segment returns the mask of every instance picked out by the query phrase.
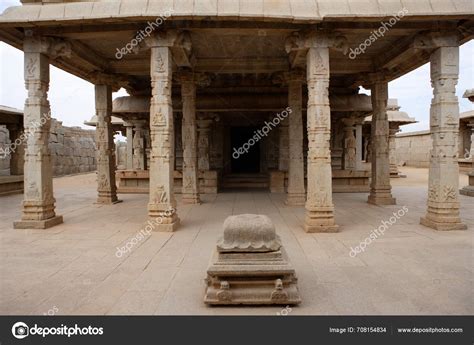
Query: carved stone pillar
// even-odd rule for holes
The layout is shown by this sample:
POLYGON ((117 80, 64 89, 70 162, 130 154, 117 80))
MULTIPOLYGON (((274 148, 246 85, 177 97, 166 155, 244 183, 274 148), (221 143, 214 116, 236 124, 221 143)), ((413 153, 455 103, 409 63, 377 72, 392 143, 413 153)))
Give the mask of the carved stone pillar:
POLYGON ((24 199, 21 220, 14 223, 14 228, 19 229, 31 228, 40 229, 48 228, 63 222, 63 217, 55 214, 55 200, 53 194, 52 165, 49 144, 49 140, 51 121, 50 106, 47 95, 49 87, 50 76, 49 71, 49 59, 55 57, 51 54, 70 54, 70 47, 66 44, 49 38, 37 37, 27 31, 23 47, 24 53, 24 71, 25 85, 28 92, 24 112, 24 127, 27 138, 24 168, 24 199))
POLYGON ((448 39, 438 42, 440 46, 431 54, 431 82, 433 89, 433 96, 430 111, 430 129, 433 146, 431 151, 430 160, 428 198, 428 207, 426 216, 421 219, 421 224, 437 230, 457 230, 466 229, 466 225, 462 223, 459 214, 458 186, 459 182, 458 151, 459 111, 458 99, 455 94, 455 87, 457 83, 459 71, 459 44, 455 35, 448 39))
POLYGON ((371 127, 371 146, 372 150, 371 159, 372 166, 371 173, 371 179, 370 194, 368 198, 369 203, 377 205, 394 205, 396 202, 391 193, 390 176, 389 151, 389 124, 387 112, 388 90, 388 83, 380 76, 375 76, 371 89, 371 93, 373 112, 371 127))
POLYGON ((307 189, 306 215, 304 227, 306 232, 337 232, 339 227, 335 224, 334 215, 334 206, 332 200, 332 178, 330 144, 331 127, 329 94, 329 50, 326 38, 315 36, 312 41, 307 56, 307 79, 308 91, 307 122, 308 136, 307 189))
POLYGON ((389 127, 389 155, 390 173, 390 177, 400 177, 400 172, 398 169, 396 154, 396 133, 400 132, 399 125, 397 124, 390 124, 389 127))
POLYGON ((289 73, 288 78, 288 103, 291 110, 289 114, 289 118, 284 120, 288 125, 289 154, 288 177, 288 184, 286 205, 304 205, 306 199, 304 181, 305 172, 304 172, 303 149, 303 125, 302 102, 302 86, 304 78, 304 73, 298 69, 289 73))
POLYGON ((126 136, 127 140, 126 145, 126 169, 129 170, 133 170, 133 124, 125 121, 124 125, 126 128, 126 136))
MULTIPOLYGON (((182 130, 183 164, 183 175, 182 198, 182 202, 186 204, 200 204, 198 170, 197 148, 198 144, 197 135, 196 112, 196 86, 193 72, 189 71, 184 71, 179 74, 179 79, 181 83, 181 94, 183 105, 182 130)), ((209 168, 209 155, 207 155, 207 171, 209 168)), ((207 145, 209 141, 206 139, 207 145)))
POLYGON ((474 121, 472 121, 468 124, 468 128, 471 128, 471 143, 469 155, 472 161, 472 169, 468 174, 468 185, 464 187, 459 191, 462 195, 474 197, 474 121))
POLYGON ((289 167, 289 128, 288 119, 284 119, 284 120, 280 122, 279 129, 279 162, 278 166, 280 171, 288 171, 289 167))
POLYGON ((363 139, 362 124, 360 120, 356 125, 356 170, 360 171, 363 170, 363 139))
POLYGON ((206 171, 210 170, 210 164, 209 139, 212 122, 211 119, 204 118, 197 121, 198 127, 198 169, 201 171, 206 171))
POLYGON ((25 159, 24 161, 25 151, 25 144, 21 138, 24 133, 22 128, 18 125, 6 125, 9 132, 10 142, 15 143, 16 141, 15 147, 15 151, 11 153, 10 160, 10 175, 24 175, 24 167, 25 159))
POLYGON ((356 170, 356 164, 357 160, 356 155, 356 148, 357 144, 355 135, 354 134, 355 127, 354 126, 355 122, 355 118, 343 118, 344 128, 344 138, 342 166, 343 170, 356 170))
POLYGON ((174 196, 174 140, 173 117, 171 93, 172 85, 172 62, 171 49, 176 39, 176 32, 162 32, 146 41, 151 50, 151 72, 152 94, 150 112, 151 153, 150 162, 150 198, 148 206, 149 217, 157 219, 159 224, 154 228, 159 231, 173 231, 179 226, 179 219, 176 212, 176 202, 174 196))
POLYGON ((95 95, 97 122, 96 131, 97 163, 98 197, 97 204, 112 204, 120 202, 117 197, 116 190, 115 171, 116 166, 115 153, 114 134, 111 123, 112 105, 112 89, 110 85, 98 84, 95 87, 95 95))
POLYGON ((138 170, 146 170, 146 156, 145 135, 145 131, 146 121, 136 120, 133 122, 134 126, 133 147, 133 169, 138 170))

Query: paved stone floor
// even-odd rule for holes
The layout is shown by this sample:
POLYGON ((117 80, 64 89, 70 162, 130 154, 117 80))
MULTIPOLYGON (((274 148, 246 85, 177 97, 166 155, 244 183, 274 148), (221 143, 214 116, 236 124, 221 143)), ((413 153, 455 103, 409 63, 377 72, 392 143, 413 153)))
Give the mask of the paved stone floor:
MULTIPOLYGON (((297 272, 303 304, 288 311, 291 315, 302 314, 473 314, 473 260, 474 198, 461 196, 462 217, 469 227, 467 231, 438 232, 419 225, 419 218, 425 212, 427 169, 402 168, 409 178, 392 180, 398 205, 381 207, 366 204, 367 194, 335 194, 336 218, 342 232, 335 234, 305 234, 301 227, 304 216, 304 208, 283 206, 284 195, 261 192, 222 193, 212 198, 204 198, 205 203, 199 206, 178 206, 182 224, 176 233, 154 233, 137 242, 129 253, 116 257, 117 247, 127 245, 145 226, 147 195, 121 195, 122 203, 111 206, 95 206, 95 173, 54 179, 58 213, 64 216, 66 223, 48 230, 12 230, 12 222, 20 217, 21 194, 0 198, 0 314, 181 314, 246 314, 275 315, 282 307, 246 307, 242 308, 208 307, 202 303, 206 268, 224 220, 229 215, 243 213, 259 213, 268 215, 274 222, 297 272), (408 212, 362 253, 353 258, 349 256, 350 248, 357 245, 385 220, 404 205, 408 207, 408 212)), ((460 176, 461 186, 467 184, 467 176, 460 176)))

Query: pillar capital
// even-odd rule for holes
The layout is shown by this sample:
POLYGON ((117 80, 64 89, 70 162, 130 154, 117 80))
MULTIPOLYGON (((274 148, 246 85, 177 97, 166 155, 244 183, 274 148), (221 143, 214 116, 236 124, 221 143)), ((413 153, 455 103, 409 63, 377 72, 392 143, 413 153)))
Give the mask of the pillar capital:
POLYGON ((296 31, 286 38, 285 43, 285 49, 287 53, 291 53, 292 51, 303 50, 311 48, 331 48, 340 51, 345 55, 347 54, 349 48, 346 37, 339 33, 313 30, 304 32, 296 31))
POLYGON ((176 81, 182 85, 191 84, 201 87, 205 87, 210 86, 211 80, 208 74, 204 73, 197 73, 187 68, 183 68, 176 72, 173 76, 175 81, 176 81))
POLYGON ((459 34, 454 31, 439 31, 437 32, 431 32, 419 34, 415 36, 413 45, 415 49, 434 49, 442 47, 459 47, 459 34))
POLYGON ((113 92, 117 91, 123 87, 125 88, 129 86, 129 81, 126 77, 121 75, 109 74, 97 71, 92 73, 87 76, 87 80, 96 85, 107 85, 111 87, 113 92))
POLYGON ((37 53, 47 55, 51 59, 55 59, 63 56, 67 57, 71 57, 71 53, 72 51, 70 43, 62 39, 56 38, 37 35, 33 30, 25 30, 25 37, 23 45, 23 49, 25 53, 37 53))

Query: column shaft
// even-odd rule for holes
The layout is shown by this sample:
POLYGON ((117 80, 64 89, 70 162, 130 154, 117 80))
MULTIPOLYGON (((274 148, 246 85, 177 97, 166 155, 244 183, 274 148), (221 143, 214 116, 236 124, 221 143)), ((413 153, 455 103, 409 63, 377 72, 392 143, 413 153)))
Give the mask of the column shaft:
POLYGON ((371 161, 372 165, 371 178, 370 194, 368 198, 368 203, 379 205, 394 205, 396 201, 391 194, 390 175, 389 152, 389 124, 387 112, 388 90, 388 83, 382 80, 373 82, 371 93, 373 112, 371 127, 371 137, 372 147, 371 161))
POLYGON ((172 67, 171 50, 169 46, 157 46, 151 47, 151 71, 152 93, 150 112, 150 131, 151 141, 150 174, 150 198, 148 206, 148 213, 151 218, 159 219, 159 224, 154 228, 159 231, 173 231, 179 226, 179 219, 176 212, 176 202, 174 196, 174 180, 173 176, 174 170, 174 137, 172 103, 171 97, 172 79, 172 67))
POLYGON ((363 157, 363 142, 362 125, 363 124, 359 123, 357 124, 356 125, 356 170, 360 171, 363 170, 363 163, 362 165, 363 157))
POLYGON ((432 142, 432 148, 430 158, 428 200, 428 209, 425 217, 421 218, 421 224, 439 230, 457 230, 466 229, 466 225, 461 222, 459 215, 459 203, 458 196, 459 178, 458 155, 459 109, 458 100, 455 94, 455 87, 457 83, 459 71, 459 46, 448 46, 436 49, 431 56, 431 81, 433 88, 433 96, 430 111, 430 127, 432 142))
POLYGON ((126 148, 126 168, 129 170, 133 170, 133 125, 128 123, 126 125, 126 135, 127 139, 126 148))
POLYGON ((288 179, 288 185, 286 205, 304 205, 306 199, 304 181, 303 141, 303 125, 302 102, 302 89, 303 75, 294 70, 289 76, 288 95, 288 103, 291 110, 289 114, 288 125, 289 152, 288 179))
MULTIPOLYGON (((181 93, 183 105, 182 132, 183 162, 183 180, 182 199, 183 203, 192 204, 200 204, 198 172, 197 143, 196 103, 196 86, 194 82, 192 73, 190 73, 181 79, 181 93)), ((206 167, 209 168, 209 162, 206 167)))
POLYGON ((145 123, 135 122, 135 132, 133 138, 133 169, 138 170, 145 170, 146 166, 146 162, 145 141, 144 127, 145 123))
POLYGON ((98 195, 97 204, 113 204, 119 202, 116 192, 115 169, 116 165, 115 154, 115 148, 113 132, 111 121, 112 107, 112 90, 110 86, 106 85, 95 85, 95 95, 97 122, 96 132, 97 164, 98 195))
POLYGON ((49 140, 51 121, 50 106, 47 96, 49 85, 49 57, 40 52, 39 42, 34 38, 26 38, 24 44, 24 71, 25 83, 28 94, 25 104, 24 115, 24 127, 27 140, 24 167, 24 200, 21 220, 14 223, 14 228, 47 228, 63 222, 62 216, 55 215, 55 200, 53 194, 52 165, 49 144, 49 140))
POLYGON ((307 176, 308 186, 305 223, 304 228, 306 232, 334 232, 338 230, 334 217, 334 206, 332 200, 332 179, 330 145, 331 123, 330 118, 329 89, 329 49, 325 47, 311 47, 307 55, 307 73, 308 95, 307 117, 308 139, 309 144, 308 153, 308 172, 307 176))

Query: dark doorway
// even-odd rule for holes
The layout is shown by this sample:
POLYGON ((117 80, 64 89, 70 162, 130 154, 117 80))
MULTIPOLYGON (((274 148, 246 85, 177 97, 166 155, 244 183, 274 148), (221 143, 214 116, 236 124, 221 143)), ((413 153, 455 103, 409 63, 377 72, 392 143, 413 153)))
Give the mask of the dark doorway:
POLYGON ((232 156, 231 161, 232 173, 260 173, 260 145, 259 141, 253 139, 255 133, 258 129, 255 127, 231 127, 231 154, 232 156), (248 152, 244 152, 246 148, 248 152))

